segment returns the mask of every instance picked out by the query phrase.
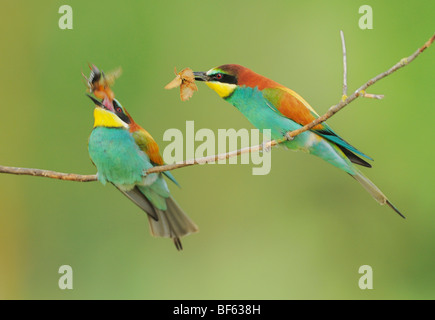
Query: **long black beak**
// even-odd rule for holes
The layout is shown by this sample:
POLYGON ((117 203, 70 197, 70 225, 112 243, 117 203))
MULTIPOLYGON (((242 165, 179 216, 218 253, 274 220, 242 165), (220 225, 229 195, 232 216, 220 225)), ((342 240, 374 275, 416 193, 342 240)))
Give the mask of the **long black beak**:
POLYGON ((96 105, 102 108, 104 108, 104 105, 101 103, 103 102, 101 102, 90 95, 88 94, 85 95, 88 96, 94 103, 96 105))
POLYGON ((207 81, 209 80, 209 76, 205 73, 207 72, 193 72, 196 81, 207 81))

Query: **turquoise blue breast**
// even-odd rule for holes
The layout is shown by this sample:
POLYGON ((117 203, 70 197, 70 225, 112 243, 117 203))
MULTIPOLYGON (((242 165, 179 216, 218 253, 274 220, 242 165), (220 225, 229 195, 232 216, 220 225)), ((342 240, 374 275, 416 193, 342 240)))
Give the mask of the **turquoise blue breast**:
POLYGON ((98 171, 98 178, 102 183, 111 182, 117 185, 133 185, 137 183, 141 183, 143 179, 143 172, 152 167, 152 165, 147 155, 139 149, 129 131, 121 128, 114 128, 96 127, 91 133, 88 146, 90 156, 98 171))

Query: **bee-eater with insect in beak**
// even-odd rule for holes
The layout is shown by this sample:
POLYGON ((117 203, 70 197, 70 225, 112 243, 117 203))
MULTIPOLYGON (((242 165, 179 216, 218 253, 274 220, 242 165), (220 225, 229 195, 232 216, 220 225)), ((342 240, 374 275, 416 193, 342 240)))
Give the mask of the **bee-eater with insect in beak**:
POLYGON ((168 237, 172 239, 177 249, 182 250, 180 237, 199 231, 197 226, 182 210, 172 197, 165 181, 161 173, 146 174, 146 171, 154 166, 143 145, 138 144, 130 131, 131 119, 118 101, 113 104, 103 100, 103 102, 89 96, 95 104, 94 115, 94 127, 89 139, 88 149, 91 159, 98 171, 97 176, 99 181, 105 184, 109 182, 147 213, 152 235, 159 237, 168 237), (117 109, 111 108, 115 104, 117 109))
MULTIPOLYGON (((270 129, 272 139, 276 140, 284 138, 288 132, 298 129, 319 117, 315 110, 297 93, 272 80, 260 75, 245 67, 234 64, 228 64, 213 68, 206 72, 194 72, 195 80, 203 81, 222 98, 234 106, 256 127, 261 130, 270 129)), ((317 156, 351 175, 367 190, 378 203, 388 205, 401 216, 404 217, 399 211, 375 185, 359 171, 355 164, 367 167, 372 166, 360 157, 372 160, 372 159, 353 147, 334 132, 328 124, 324 122, 298 135, 291 140, 281 143, 290 149, 303 151, 317 156)))

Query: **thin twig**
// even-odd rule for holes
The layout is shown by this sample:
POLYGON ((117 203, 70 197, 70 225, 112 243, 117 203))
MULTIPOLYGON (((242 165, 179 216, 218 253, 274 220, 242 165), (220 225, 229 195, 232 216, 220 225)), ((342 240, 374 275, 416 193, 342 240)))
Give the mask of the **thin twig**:
POLYGON ((340 30, 340 34, 342 43, 343 59, 343 87, 342 96, 344 100, 346 96, 347 98, 347 65, 346 48, 345 43, 344 34, 342 30, 340 30))
POLYGON ((383 99, 384 97, 384 95, 372 94, 367 93, 363 93, 362 96, 362 97, 366 98, 379 99, 383 99))
MULTIPOLYGON (((344 34, 342 30, 340 30, 341 41, 342 43, 343 63, 343 83, 342 100, 344 100, 348 97, 347 94, 347 88, 348 90, 347 81, 347 57, 345 41, 344 34)), ((373 94, 365 93, 361 96, 365 98, 379 99, 383 99, 385 95, 373 94)))
MULTIPOLYGON (((435 33, 426 43, 410 56, 401 60, 386 71, 369 80, 365 84, 360 87, 351 95, 345 99, 341 99, 339 103, 331 107, 325 114, 306 125, 296 130, 287 133, 285 138, 278 140, 273 140, 266 143, 241 149, 227 153, 206 157, 178 162, 174 164, 159 166, 147 170, 147 174, 172 170, 197 164, 202 164, 214 162, 220 159, 225 159, 256 151, 267 149, 278 144, 291 139, 325 121, 331 117, 346 106, 359 97, 364 97, 380 99, 383 95, 375 95, 366 93, 366 89, 373 85, 373 84, 412 62, 416 58, 434 42, 435 38, 435 33)), ((64 180, 85 182, 88 181, 97 181, 96 175, 82 175, 61 173, 57 172, 37 169, 20 168, 0 166, 0 173, 6 173, 24 175, 29 175, 46 177, 64 180)))

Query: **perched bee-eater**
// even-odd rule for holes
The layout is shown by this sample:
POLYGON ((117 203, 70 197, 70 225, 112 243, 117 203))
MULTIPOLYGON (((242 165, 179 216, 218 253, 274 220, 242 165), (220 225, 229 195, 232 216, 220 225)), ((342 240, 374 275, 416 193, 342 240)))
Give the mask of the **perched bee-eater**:
MULTIPOLYGON (((110 85, 114 83, 114 79, 119 76, 120 70, 119 68, 115 73, 111 73, 107 76, 94 65, 90 66, 91 74, 88 79, 83 73, 83 77, 86 79, 88 88, 97 98, 101 99, 101 102, 106 109, 111 110, 120 118, 128 118, 129 130, 131 132, 136 143, 148 156, 153 165, 165 165, 160 154, 158 145, 153 138, 148 132, 135 122, 126 109, 115 99, 115 95, 112 90, 110 85)), ((169 171, 162 172, 177 185, 179 186, 178 183, 169 171)))
POLYGON ((117 100, 109 101, 105 100, 101 101, 89 96, 95 104, 94 115, 94 127, 89 139, 88 148, 91 159, 98 171, 97 176, 99 181, 104 184, 111 183, 138 206, 147 213, 152 235, 159 237, 171 237, 177 249, 182 250, 180 237, 199 231, 197 226, 182 210, 172 197, 165 181, 161 173, 144 174, 156 164, 163 163, 157 149, 155 149, 156 144, 152 138, 146 131, 134 130, 130 132, 131 127, 135 123, 117 100), (134 137, 136 131, 136 135, 143 135, 144 139, 134 137), (150 141, 152 141, 151 146, 155 144, 154 149, 150 152, 150 141))
MULTIPOLYGON (((256 127, 261 130, 267 129, 271 130, 272 139, 283 139, 287 132, 298 129, 319 117, 315 110, 297 93, 272 80, 260 75, 245 67, 234 64, 228 64, 213 68, 206 72, 194 72, 195 80, 203 81, 222 98, 233 105, 256 127)), ((319 157, 351 175, 368 191, 377 202, 388 205, 401 216, 404 217, 399 211, 375 185, 356 168, 355 164, 367 167, 372 166, 360 157, 373 160, 352 146, 335 133, 324 121, 310 130, 302 133, 290 140, 283 143, 286 147, 295 150, 301 150, 319 157)))

